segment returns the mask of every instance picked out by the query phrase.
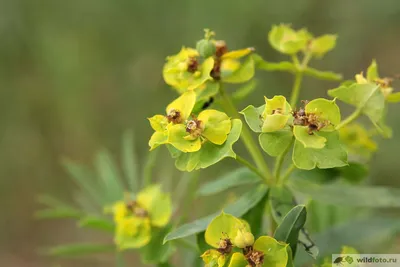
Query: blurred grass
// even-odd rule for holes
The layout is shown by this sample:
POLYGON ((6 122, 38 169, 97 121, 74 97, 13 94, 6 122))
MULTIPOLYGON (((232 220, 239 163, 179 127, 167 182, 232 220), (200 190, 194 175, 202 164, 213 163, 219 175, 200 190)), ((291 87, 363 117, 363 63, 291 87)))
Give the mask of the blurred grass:
MULTIPOLYGON (((335 33, 339 34, 338 47, 323 60, 312 62, 314 67, 341 72, 348 78, 366 68, 372 58, 377 58, 382 75, 389 76, 400 72, 399 50, 400 6, 397 0, 311 1, 233 0, 171 1, 120 0, 72 0, 68 1, 50 0, 0 0, 0 207, 2 211, 0 223, 0 266, 42 266, 50 260, 35 255, 38 247, 67 241, 88 240, 97 236, 91 233, 83 235, 69 224, 35 222, 32 215, 37 206, 32 200, 39 192, 51 193, 62 198, 70 198, 72 183, 59 163, 63 155, 89 165, 96 151, 102 146, 109 148, 118 159, 122 131, 134 128, 137 146, 142 162, 147 155, 147 141, 151 131, 146 118, 159 111, 176 95, 162 82, 161 69, 166 56, 177 52, 182 45, 194 46, 196 40, 202 37, 202 29, 207 27, 216 31, 219 38, 226 40, 231 48, 254 46, 261 55, 271 61, 284 59, 267 44, 266 35, 272 24, 281 22, 290 23, 299 28, 304 26, 316 34, 335 33)), ((399 107, 391 106, 388 123, 394 127, 394 139, 381 141, 381 149, 373 160, 373 183, 399 186, 397 156, 400 147, 398 115, 399 107)), ((259 72, 257 77, 260 81, 255 93, 240 108, 250 103, 262 104, 262 95, 287 94, 293 80, 286 74, 259 72)), ((303 89, 303 100, 326 95, 326 89, 333 88, 336 84, 306 79, 303 89)), ((158 175, 171 170, 172 161, 163 153, 163 161, 157 167, 158 175)), ((220 166, 204 171, 204 177, 211 179, 223 171, 220 166)), ((80 266, 110 266, 110 262, 97 260, 85 262, 80 266)), ((232 167, 234 162, 227 160, 222 166, 232 167)), ((61 266, 78 266, 76 261, 61 266)), ((204 209, 191 217, 206 214, 204 209)), ((201 199, 198 205, 204 205, 205 199, 201 199)), ((400 89, 400 82, 394 84, 400 89)))

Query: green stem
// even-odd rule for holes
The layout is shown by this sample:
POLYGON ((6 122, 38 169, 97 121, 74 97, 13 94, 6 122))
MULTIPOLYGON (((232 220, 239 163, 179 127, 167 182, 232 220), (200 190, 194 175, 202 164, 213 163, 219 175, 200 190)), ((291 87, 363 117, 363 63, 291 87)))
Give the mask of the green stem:
POLYGON ((263 174, 253 165, 249 162, 240 156, 236 155, 236 161, 237 161, 245 166, 250 170, 254 172, 256 174, 261 178, 263 179, 265 178, 263 174))
POLYGON ((336 130, 338 130, 343 127, 355 120, 361 115, 362 110, 358 108, 350 115, 344 120, 335 127, 336 130))
MULTIPOLYGON (((256 144, 247 125, 243 123, 241 135, 241 139, 252 157, 256 165, 264 175, 263 176, 267 183, 272 179, 272 176, 268 166, 265 161, 261 152, 259 148, 256 144)), ((220 92, 222 99, 222 101, 230 116, 240 119, 238 115, 238 111, 229 97, 225 91, 222 84, 220 86, 220 92)))
POLYGON ((281 183, 282 184, 284 184, 288 178, 289 178, 291 174, 296 168, 296 166, 292 163, 287 169, 285 172, 286 173, 282 176, 281 183))
POLYGON ((290 143, 284 151, 276 158, 274 172, 274 176, 276 180, 277 184, 279 182, 280 176, 281 171, 283 163, 287 154, 292 146, 293 142, 294 142, 294 138, 293 137, 290 143))
POLYGON ((294 108, 298 100, 299 95, 301 86, 302 79, 303 77, 303 73, 300 71, 298 71, 295 75, 295 79, 291 95, 290 100, 290 104, 292 108, 294 108))

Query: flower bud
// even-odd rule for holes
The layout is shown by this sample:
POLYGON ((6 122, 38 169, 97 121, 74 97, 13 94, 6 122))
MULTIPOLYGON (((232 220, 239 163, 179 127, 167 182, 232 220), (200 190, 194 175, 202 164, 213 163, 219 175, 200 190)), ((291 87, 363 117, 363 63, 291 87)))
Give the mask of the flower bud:
POLYGON ((203 40, 198 41, 196 45, 196 49, 199 53, 201 57, 206 58, 213 56, 215 54, 216 50, 215 44, 210 40, 205 39, 201 39, 203 40))
POLYGON ((239 248, 245 248, 249 246, 252 246, 254 242, 254 237, 252 233, 243 231, 244 230, 238 230, 236 237, 234 241, 235 246, 236 246, 239 248))

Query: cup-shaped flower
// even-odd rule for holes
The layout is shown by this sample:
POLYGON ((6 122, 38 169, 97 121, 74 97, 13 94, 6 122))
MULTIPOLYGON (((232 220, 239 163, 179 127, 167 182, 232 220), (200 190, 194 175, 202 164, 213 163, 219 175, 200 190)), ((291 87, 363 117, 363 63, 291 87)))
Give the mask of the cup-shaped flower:
POLYGON ((139 192, 135 200, 132 200, 127 202, 121 201, 117 202, 110 208, 106 208, 106 212, 112 212, 114 216, 114 222, 116 225, 115 242, 120 250, 144 247, 151 241, 151 231, 152 227, 163 227, 168 224, 172 213, 171 200, 169 195, 162 192, 160 185, 152 185, 139 192))
POLYGON ((212 79, 210 75, 214 65, 214 59, 210 57, 201 62, 200 61, 199 55, 198 51, 192 48, 187 48, 183 47, 179 53, 175 55, 167 57, 167 61, 164 66, 163 71, 163 76, 166 83, 170 85, 174 88, 180 93, 182 93, 188 90, 193 90, 204 84, 207 81, 212 79))
POLYGON ((383 78, 379 76, 378 70, 378 66, 375 60, 373 60, 367 70, 367 74, 365 78, 363 72, 359 74, 355 75, 356 82, 359 84, 364 84, 373 83, 379 85, 381 91, 385 98, 386 99, 391 102, 399 102, 397 101, 390 101, 393 97, 393 95, 398 95, 398 93, 396 93, 392 94, 393 90, 392 83, 393 79, 387 77, 383 78))
POLYGON ((319 131, 327 132, 331 132, 335 130, 335 126, 339 124, 341 119, 340 111, 334 100, 330 100, 319 98, 306 103, 305 107, 293 112, 293 132, 296 140, 303 144, 304 148, 313 148, 320 149, 324 147, 327 140, 326 138, 318 134, 319 131))
POLYGON ((273 48, 282 53, 287 54, 295 54, 300 51, 305 49, 308 43, 312 37, 306 29, 302 29, 298 31, 293 30, 289 25, 282 24, 280 25, 274 25, 271 31, 269 32, 268 37, 269 42, 273 48))
POLYGON ((274 132, 283 129, 291 116, 291 108, 289 103, 287 102, 285 96, 280 96, 275 96, 271 99, 265 98, 265 108, 262 114, 262 121, 263 119, 262 128, 262 132, 274 132))
POLYGON ((152 128, 155 131, 151 137, 149 142, 150 150, 154 149, 160 145, 168 143, 168 129, 170 124, 184 124, 190 116, 196 101, 196 94, 192 91, 187 91, 175 100, 168 105, 166 109, 166 115, 156 115, 150 118, 149 119, 152 128))
MULTIPOLYGON (((216 266, 220 267, 225 265, 226 260, 231 254, 234 246, 238 246, 235 243, 238 234, 250 232, 249 226, 246 222, 235 217, 229 214, 223 212, 213 219, 208 226, 205 233, 205 240, 207 244, 214 248, 206 251, 202 256, 204 262, 210 266, 216 266)), ((239 243, 242 244, 242 240, 239 240, 239 243)))
POLYGON ((252 246, 247 248, 243 250, 243 253, 237 252, 233 254, 229 263, 228 267, 245 267, 249 266, 256 267, 286 267, 287 261, 288 261, 287 244, 280 242, 269 236, 261 236, 256 240, 252 246))

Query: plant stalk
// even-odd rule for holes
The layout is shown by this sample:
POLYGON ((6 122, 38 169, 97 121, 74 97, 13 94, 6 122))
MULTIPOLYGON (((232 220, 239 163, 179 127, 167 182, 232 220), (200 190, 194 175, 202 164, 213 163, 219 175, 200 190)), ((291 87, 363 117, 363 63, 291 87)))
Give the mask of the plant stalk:
POLYGON ((335 127, 336 130, 338 130, 343 127, 355 120, 361 115, 362 110, 359 108, 358 107, 355 111, 344 120, 335 127))
POLYGON ((274 172, 274 176, 275 178, 277 183, 279 183, 281 170, 282 170, 283 163, 287 154, 292 146, 293 142, 294 144, 294 139, 293 137, 290 143, 286 149, 276 158, 274 172))
POLYGON ((238 155, 236 155, 236 161, 237 161, 245 166, 250 170, 256 174, 261 178, 263 179, 265 178, 263 174, 253 165, 249 162, 240 156, 238 155))
MULTIPOLYGON (((262 154, 260 150, 256 144, 247 125, 244 122, 243 125, 241 135, 241 139, 243 142, 254 161, 257 167, 263 174, 265 181, 269 184, 272 177, 270 170, 264 159, 262 154)), ((231 116, 239 119, 238 112, 236 108, 224 89, 222 83, 220 86, 220 94, 222 98, 222 101, 225 106, 226 110, 231 116)))

